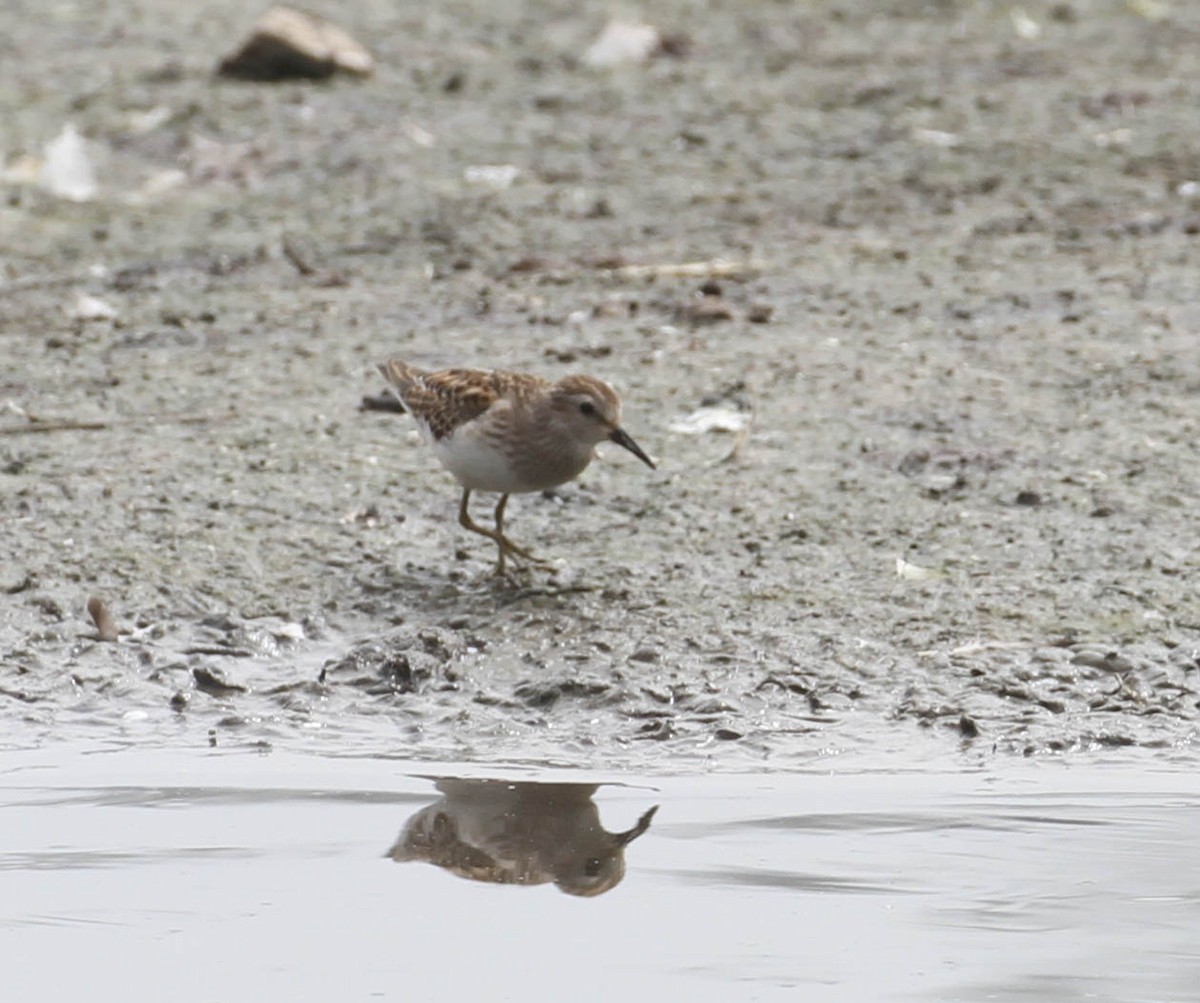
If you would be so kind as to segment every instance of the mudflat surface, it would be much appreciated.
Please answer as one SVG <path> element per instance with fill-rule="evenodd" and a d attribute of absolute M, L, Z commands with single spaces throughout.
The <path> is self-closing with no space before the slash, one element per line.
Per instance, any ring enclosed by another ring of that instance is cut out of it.
<path fill-rule="evenodd" d="M 1190 756 L 1200 714 L 1197 519 L 1200 408 L 1196 289 L 1200 185 L 1200 8 L 1077 1 L 1016 17 L 1010 4 L 831 3 L 726 5 L 647 3 L 642 16 L 673 37 L 672 54 L 603 72 L 579 61 L 604 21 L 569 4 L 316 5 L 370 45 L 379 63 L 371 79 L 267 85 L 218 81 L 211 71 L 249 26 L 242 3 L 141 3 L 6 3 L 0 15 L 0 149 L 5 175 L 0 230 L 0 701 L 10 748 L 64 738 L 164 745 L 248 745 L 450 760 L 498 760 L 676 770 L 697 763 L 782 770 L 839 752 L 930 758 L 1144 746 Z M 627 428 L 661 464 L 653 474 L 617 449 L 560 492 L 513 499 L 510 533 L 558 565 L 512 584 L 488 580 L 492 551 L 455 525 L 456 487 L 399 416 L 359 411 L 359 399 L 382 389 L 373 363 L 396 352 L 416 362 L 602 375 L 624 394 Z M 37 159 L 68 121 L 87 137 L 101 189 L 90 202 L 57 199 L 36 184 Z M 100 596 L 124 632 L 117 644 L 97 641 L 84 604 Z M 741 432 L 696 431 L 714 416 Z M 708 276 L 671 266 L 713 262 Z"/>

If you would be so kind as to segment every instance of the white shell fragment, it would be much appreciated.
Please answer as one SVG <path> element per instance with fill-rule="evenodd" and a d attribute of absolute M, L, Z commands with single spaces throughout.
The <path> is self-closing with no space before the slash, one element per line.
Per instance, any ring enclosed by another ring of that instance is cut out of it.
<path fill-rule="evenodd" d="M 169 122 L 174 113 L 171 108 L 165 105 L 158 105 L 149 109 L 130 112 L 127 117 L 127 129 L 135 135 L 144 135 L 154 131 Z"/>
<path fill-rule="evenodd" d="M 56 197 L 78 202 L 87 201 L 96 197 L 98 188 L 91 159 L 89 155 L 86 142 L 72 124 L 68 123 L 55 138 L 45 146 L 45 158 L 41 166 L 38 179 L 41 187 Z"/>
<path fill-rule="evenodd" d="M 750 413 L 732 406 L 724 404 L 699 408 L 690 414 L 671 423 L 668 430 L 677 434 L 694 435 L 701 435 L 714 432 L 721 433 L 738 433 L 747 428 L 750 421 Z"/>
<path fill-rule="evenodd" d="M 115 320 L 118 315 L 117 309 L 109 303 L 98 297 L 85 293 L 80 293 L 68 311 L 69 316 L 74 319 L 84 321 L 96 321 Z"/>
<path fill-rule="evenodd" d="M 951 149 L 959 145 L 960 139 L 956 134 L 941 130 L 922 128 L 915 128 L 912 133 L 913 138 L 916 142 L 929 146 Z"/>
<path fill-rule="evenodd" d="M 1010 10 L 1010 17 L 1015 34 L 1023 40 L 1032 41 L 1040 37 L 1042 33 L 1041 25 L 1036 21 L 1021 7 Z"/>
<path fill-rule="evenodd" d="M 619 65 L 645 62 L 661 48 L 662 37 L 658 30 L 649 24 L 614 20 L 609 22 L 601 33 L 582 55 L 582 63 L 593 68 L 608 68 Z"/>
<path fill-rule="evenodd" d="M 925 567 L 908 562 L 900 557 L 896 557 L 896 574 L 900 579 L 908 581 L 922 581 L 935 580 L 945 577 L 945 572 L 939 569 Z"/>
<path fill-rule="evenodd" d="M 520 174 L 520 169 L 514 165 L 505 164 L 503 165 L 477 165 L 469 166 L 464 169 L 464 179 L 467 183 L 500 191 L 509 188 Z"/>

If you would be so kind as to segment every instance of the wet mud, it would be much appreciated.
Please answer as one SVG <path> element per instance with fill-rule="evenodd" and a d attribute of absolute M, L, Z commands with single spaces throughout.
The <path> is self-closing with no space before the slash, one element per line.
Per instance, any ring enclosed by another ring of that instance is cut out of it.
<path fill-rule="evenodd" d="M 241 6 L 141 4 L 6 5 L 0 227 L 0 702 L 11 747 L 69 739 L 300 748 L 425 758 L 666 769 L 689 763 L 782 768 L 836 753 L 1038 754 L 1129 745 L 1190 751 L 1200 717 L 1200 605 L 1196 600 L 1200 387 L 1195 281 L 1200 233 L 1200 150 L 1194 137 L 1200 9 L 1066 2 L 1018 19 L 1008 4 L 823 3 L 731 5 L 647 4 L 642 15 L 676 41 L 645 63 L 595 71 L 579 59 L 604 22 L 570 4 L 450 4 L 427 10 L 374 2 L 321 11 L 370 44 L 378 64 L 372 78 L 267 85 L 217 79 Z M 359 408 L 382 388 L 373 364 L 394 353 L 419 363 L 598 374 L 622 391 L 627 429 L 659 463 L 654 473 L 612 448 L 572 486 L 512 500 L 507 530 L 557 567 L 508 582 L 488 578 L 493 552 L 456 525 L 457 490 L 402 417 Z M 26 169 L 69 121 L 87 138 L 100 193 L 80 203 L 51 196 Z M 109 615 L 97 627 L 87 608 L 95 596 Z"/>

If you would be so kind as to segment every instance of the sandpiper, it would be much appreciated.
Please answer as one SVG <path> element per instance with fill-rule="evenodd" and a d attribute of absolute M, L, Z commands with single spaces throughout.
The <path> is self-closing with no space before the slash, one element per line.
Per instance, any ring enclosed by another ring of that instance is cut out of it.
<path fill-rule="evenodd" d="M 499 550 L 495 574 L 504 575 L 509 556 L 544 565 L 526 549 L 516 545 L 503 533 L 504 512 L 510 494 L 547 490 L 576 478 L 592 460 L 598 443 L 611 440 L 628 450 L 653 469 L 656 465 L 620 425 L 621 400 L 607 383 L 587 375 L 572 375 L 553 382 L 531 374 L 499 370 L 452 369 L 430 372 L 394 358 L 379 365 L 379 370 L 438 458 L 463 488 L 459 511 L 460 525 L 495 542 Z M 494 513 L 495 530 L 485 529 L 470 518 L 468 507 L 472 491 L 500 493 Z"/>

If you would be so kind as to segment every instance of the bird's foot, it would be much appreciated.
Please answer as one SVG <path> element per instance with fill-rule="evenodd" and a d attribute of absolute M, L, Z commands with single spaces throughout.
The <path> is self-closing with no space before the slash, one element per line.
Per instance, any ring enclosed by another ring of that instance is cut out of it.
<path fill-rule="evenodd" d="M 501 560 L 503 561 L 504 556 L 508 556 L 531 565 L 546 569 L 553 568 L 551 562 L 538 557 L 525 548 L 518 546 L 506 537 L 502 537 L 497 541 L 501 551 Z"/>

